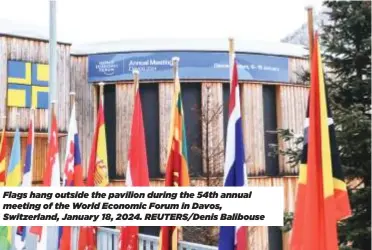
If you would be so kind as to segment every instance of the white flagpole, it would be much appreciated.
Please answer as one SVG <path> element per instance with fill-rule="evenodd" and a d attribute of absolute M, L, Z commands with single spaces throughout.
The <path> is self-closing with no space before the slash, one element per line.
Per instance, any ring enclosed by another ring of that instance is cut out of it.
<path fill-rule="evenodd" d="M 49 133 L 48 138 L 50 138 L 50 134 L 51 122 L 52 115 L 51 112 L 52 100 L 57 100 L 56 96 L 57 92 L 57 71 L 57 51 L 56 28 L 56 0 L 49 0 L 50 13 L 49 14 L 49 110 Z"/>

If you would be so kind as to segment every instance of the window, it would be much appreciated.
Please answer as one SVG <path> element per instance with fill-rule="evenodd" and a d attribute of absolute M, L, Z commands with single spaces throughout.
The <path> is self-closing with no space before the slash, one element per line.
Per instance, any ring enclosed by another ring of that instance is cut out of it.
<path fill-rule="evenodd" d="M 113 83 L 104 87 L 104 108 L 105 122 L 106 134 L 107 152 L 109 171 L 109 179 L 116 179 L 116 111 L 115 113 L 116 107 L 116 87 Z"/>
<path fill-rule="evenodd" d="M 146 145 L 149 174 L 150 178 L 157 178 L 161 177 L 160 168 L 160 161 L 159 154 L 160 156 L 159 141 L 159 99 L 158 84 L 148 83 L 150 84 L 140 84 L 141 106 L 142 104 L 143 119 L 145 134 Z"/>
<path fill-rule="evenodd" d="M 202 147 L 202 126 L 200 114 L 201 106 L 201 83 L 182 83 L 181 87 L 183 106 L 185 125 L 186 129 L 187 147 L 188 151 L 189 171 L 189 176 L 202 176 L 202 156 L 199 151 Z M 195 148 L 200 149 L 195 151 Z"/>
<path fill-rule="evenodd" d="M 279 171 L 279 161 L 277 156 L 272 156 L 268 154 L 273 150 L 271 150 L 269 144 L 278 144 L 278 139 L 276 134 L 269 132 L 277 130 L 277 125 L 276 102 L 276 86 L 272 85 L 263 85 L 263 96 L 264 110 L 263 108 L 264 114 L 264 128 L 265 150 L 266 174 L 270 176 L 274 176 L 278 175 Z"/>

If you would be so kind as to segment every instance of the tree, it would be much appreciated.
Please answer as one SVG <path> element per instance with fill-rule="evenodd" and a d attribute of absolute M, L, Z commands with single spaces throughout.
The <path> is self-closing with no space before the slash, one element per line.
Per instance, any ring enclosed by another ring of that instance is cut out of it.
<path fill-rule="evenodd" d="M 217 131 L 213 131 L 220 120 L 223 119 L 223 104 L 215 105 L 211 91 L 212 91 L 212 84 L 206 84 L 206 94 L 200 109 L 193 107 L 193 111 L 197 113 L 201 123 L 203 132 L 200 136 L 203 142 L 201 148 L 197 145 L 192 145 L 191 150 L 201 155 L 203 163 L 203 170 L 204 174 L 199 177 L 204 177 L 206 186 L 221 186 L 223 178 L 222 174 L 224 154 L 224 139 L 220 137 L 220 133 Z M 207 245 L 218 245 L 218 235 L 219 237 L 218 227 L 212 227 L 197 226 L 193 227 L 184 227 L 184 236 L 185 240 L 199 243 Z"/>
<path fill-rule="evenodd" d="M 214 97 L 212 94 L 213 83 L 206 83 L 205 88 L 206 94 L 200 109 L 193 107 L 193 111 L 197 112 L 199 118 L 202 126 L 202 135 L 198 135 L 203 139 L 202 148 L 197 145 L 192 145 L 191 150 L 201 155 L 203 162 L 203 173 L 201 177 L 205 178 L 205 186 L 223 186 L 223 178 L 224 156 L 225 153 L 224 146 L 225 141 L 223 137 L 221 131 L 214 131 L 219 128 L 218 123 L 223 123 L 223 118 L 224 104 L 216 104 Z M 195 227 L 184 227 L 183 230 L 184 239 L 187 241 L 194 242 L 202 244 L 215 246 L 218 245 L 219 235 L 219 227 L 193 226 Z M 248 234 L 251 235 L 256 231 L 256 227 L 248 227 Z M 252 247 L 254 239 L 251 238 L 249 243 Z M 246 157 L 246 163 L 250 158 Z M 263 250 L 268 248 L 266 246 Z"/>
<path fill-rule="evenodd" d="M 328 1 L 324 3 L 327 8 L 330 22 L 323 26 L 322 45 L 325 49 L 324 54 L 325 62 L 328 68 L 327 74 L 330 76 L 328 80 L 328 91 L 337 131 L 337 140 L 340 150 L 341 161 L 347 180 L 358 181 L 350 189 L 350 196 L 353 212 L 353 216 L 339 225 L 339 238 L 341 245 L 351 244 L 347 249 L 371 249 L 371 170 L 371 71 L 371 2 L 367 1 L 344 2 Z"/>
<path fill-rule="evenodd" d="M 330 103 L 336 128 L 336 140 L 339 146 L 342 167 L 348 184 L 349 194 L 353 214 L 350 218 L 339 223 L 339 241 L 340 249 L 360 250 L 371 249 L 371 154 L 371 59 L 371 2 L 345 2 L 327 1 L 323 3 L 327 9 L 326 13 L 329 17 L 329 21 L 322 26 L 321 41 L 325 66 L 326 81 Z M 298 161 L 301 150 L 296 149 L 286 149 L 277 153 L 291 156 L 292 161 Z M 295 139 L 289 130 L 281 130 L 279 135 L 288 140 Z M 291 220 L 291 214 L 286 216 L 287 222 Z"/>

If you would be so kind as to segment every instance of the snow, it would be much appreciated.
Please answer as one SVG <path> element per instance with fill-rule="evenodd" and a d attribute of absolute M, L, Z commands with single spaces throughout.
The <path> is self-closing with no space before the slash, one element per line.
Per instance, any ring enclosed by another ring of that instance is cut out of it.
<path fill-rule="evenodd" d="M 228 38 L 224 39 L 151 39 L 129 40 L 125 40 L 109 42 L 78 45 L 72 45 L 71 54 L 78 55 L 110 53 L 120 52 L 167 51 L 228 51 L 229 45 Z M 294 57 L 305 57 L 309 51 L 303 46 L 280 42 L 268 42 L 248 40 L 239 40 L 234 40 L 236 52 L 241 52 L 263 54 Z"/>

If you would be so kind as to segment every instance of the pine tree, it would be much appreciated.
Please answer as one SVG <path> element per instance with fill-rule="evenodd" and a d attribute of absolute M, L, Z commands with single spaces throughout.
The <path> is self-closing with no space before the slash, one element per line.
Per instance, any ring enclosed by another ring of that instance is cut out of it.
<path fill-rule="evenodd" d="M 352 217 L 340 223 L 339 230 L 340 246 L 351 245 L 343 249 L 366 249 L 371 249 L 371 130 L 371 9 L 371 1 L 355 1 L 351 2 L 325 1 L 325 5 L 330 22 L 324 25 L 321 40 L 324 51 L 323 56 L 326 69 L 328 90 L 335 123 L 337 140 L 340 150 L 341 163 L 346 177 L 349 181 L 354 180 L 349 192 L 353 213 Z"/>
<path fill-rule="evenodd" d="M 349 193 L 353 214 L 349 219 L 340 222 L 338 231 L 340 249 L 355 250 L 371 250 L 371 129 L 371 16 L 371 2 L 363 1 L 344 2 L 326 1 L 324 3 L 329 20 L 322 25 L 321 38 L 321 46 L 323 50 L 323 62 L 325 66 L 325 75 L 330 103 L 336 128 L 336 140 L 339 147 L 342 167 L 346 178 L 349 183 Z M 274 153 L 285 155 L 289 157 L 288 165 L 298 166 L 302 150 L 303 137 L 296 138 L 291 129 L 280 129 L 276 132 L 283 141 L 293 141 L 294 147 L 279 150 L 277 145 L 273 145 Z M 291 231 L 293 213 L 285 214 L 285 224 L 283 231 Z M 303 75 L 304 82 L 309 83 L 309 75 L 307 71 Z"/>

